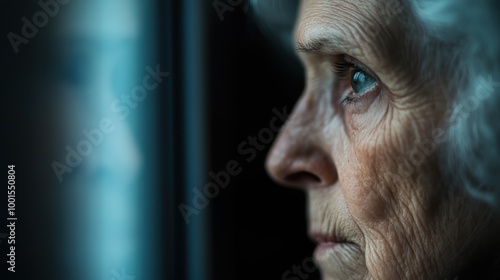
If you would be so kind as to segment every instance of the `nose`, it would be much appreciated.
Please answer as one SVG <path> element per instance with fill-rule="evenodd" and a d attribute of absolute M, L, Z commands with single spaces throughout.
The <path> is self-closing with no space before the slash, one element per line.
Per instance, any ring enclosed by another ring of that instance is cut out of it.
<path fill-rule="evenodd" d="M 292 115 L 278 136 L 276 141 L 268 155 L 266 162 L 266 168 L 271 177 L 277 182 L 286 186 L 297 187 L 306 189 L 332 186 L 338 179 L 337 171 L 333 160 L 330 155 L 331 147 L 326 147 L 322 133 L 323 129 L 318 114 L 319 110 L 311 101 L 308 96 L 303 96 L 296 106 Z"/>

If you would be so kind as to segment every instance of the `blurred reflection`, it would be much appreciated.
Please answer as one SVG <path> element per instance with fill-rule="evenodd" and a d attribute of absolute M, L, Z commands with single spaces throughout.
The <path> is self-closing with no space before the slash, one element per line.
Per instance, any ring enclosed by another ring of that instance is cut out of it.
<path fill-rule="evenodd" d="M 148 147 L 154 141 L 151 136 L 153 124 L 150 120 L 155 113 L 152 103 L 157 93 L 150 92 L 145 100 L 131 105 L 126 117 L 118 112 L 118 105 L 126 102 L 132 88 L 141 84 L 148 65 L 156 65 L 151 54 L 153 44 L 150 33 L 143 32 L 147 26 L 151 1 L 127 0 L 94 0 L 90 1 L 74 1 L 66 6 L 64 22 L 56 32 L 59 46 L 56 89 L 57 97 L 60 102 L 60 124 L 66 137 L 59 149 L 63 151 L 57 161 L 67 165 L 68 154 L 74 163 L 73 171 L 62 174 L 63 182 L 60 186 L 64 201 L 66 238 L 64 246 L 65 276 L 71 275 L 70 279 L 126 279 L 126 275 L 139 277 L 143 279 L 154 279 L 154 265 L 150 265 L 150 270 L 145 270 L 143 266 L 154 260 L 154 254 L 148 254 L 149 258 L 143 257 L 153 240 L 149 238 L 154 230 L 149 222 L 152 214 L 145 201 L 154 196 L 155 186 L 148 180 L 155 171 L 151 166 L 155 159 Z M 103 120 L 109 129 L 107 133 L 100 129 Z M 92 143 L 91 148 L 80 146 L 83 141 Z"/>

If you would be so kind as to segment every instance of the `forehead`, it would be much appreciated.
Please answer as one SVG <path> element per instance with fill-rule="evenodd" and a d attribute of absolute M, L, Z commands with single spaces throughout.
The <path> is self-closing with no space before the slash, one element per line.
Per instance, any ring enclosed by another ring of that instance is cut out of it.
<path fill-rule="evenodd" d="M 302 0 L 298 20 L 295 31 L 295 39 L 298 50 L 305 46 L 314 49 L 323 48 L 332 53 L 346 53 L 357 57 L 378 51 L 386 41 L 392 38 L 405 9 L 402 0 Z"/>

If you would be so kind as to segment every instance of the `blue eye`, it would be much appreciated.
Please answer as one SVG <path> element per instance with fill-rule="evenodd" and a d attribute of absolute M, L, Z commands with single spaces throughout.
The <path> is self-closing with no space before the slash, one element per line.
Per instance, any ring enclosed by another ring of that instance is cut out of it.
<path fill-rule="evenodd" d="M 350 82 L 353 89 L 354 93 L 358 94 L 363 92 L 370 88 L 371 87 L 376 83 L 375 79 L 363 71 L 359 70 L 355 70 L 352 74 L 351 80 Z"/>

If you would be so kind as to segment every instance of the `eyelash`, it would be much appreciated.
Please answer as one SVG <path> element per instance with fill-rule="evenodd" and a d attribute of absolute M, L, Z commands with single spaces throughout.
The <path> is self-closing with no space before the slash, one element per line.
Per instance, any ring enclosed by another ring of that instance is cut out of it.
<path fill-rule="evenodd" d="M 344 56 L 340 56 L 331 61 L 331 63 L 336 76 L 340 79 L 345 80 L 349 79 L 353 69 L 358 71 L 362 71 L 368 74 L 368 71 L 363 67 L 352 62 L 347 60 Z M 340 103 L 340 105 L 345 107 L 354 103 L 364 96 L 369 90 L 359 95 L 354 95 L 348 94 L 343 97 Z"/>

